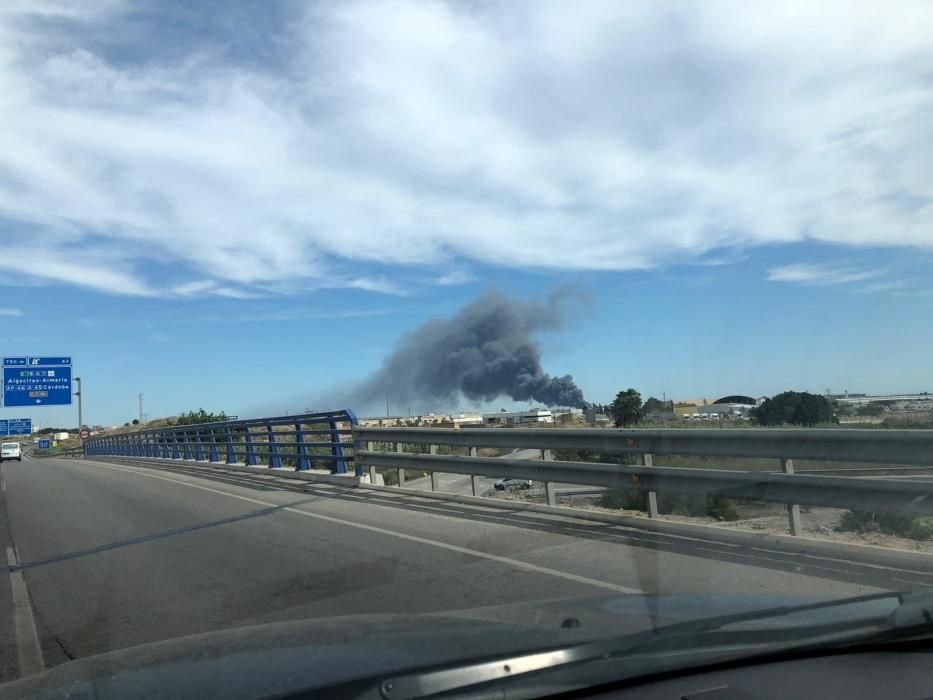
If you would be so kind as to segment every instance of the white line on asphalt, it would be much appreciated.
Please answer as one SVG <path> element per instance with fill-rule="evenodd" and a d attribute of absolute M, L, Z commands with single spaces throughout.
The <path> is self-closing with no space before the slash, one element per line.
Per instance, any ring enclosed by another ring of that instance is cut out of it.
<path fill-rule="evenodd" d="M 5 480 L 0 480 L 0 491 L 4 492 L 8 489 L 7 488 Z"/>
<path fill-rule="evenodd" d="M 14 625 L 17 642 L 20 675 L 25 676 L 35 674 L 44 670 L 44 662 L 33 615 L 33 611 L 24 575 L 22 571 L 11 572 L 11 586 L 14 611 Z M 19 562 L 15 549 L 7 546 L 7 559 L 9 567 L 18 566 Z"/>
<path fill-rule="evenodd" d="M 863 573 L 846 569 L 831 567 L 808 563 L 801 563 L 797 565 L 802 568 L 816 569 L 840 573 L 844 573 L 855 576 L 864 576 Z M 758 561 L 766 561 L 785 564 L 789 562 L 785 559 L 781 559 L 756 555 L 735 551 L 731 551 L 729 554 L 736 557 Z M 721 555 L 721 550 L 717 550 L 700 547 L 696 547 L 696 551 L 703 551 Z"/>
<path fill-rule="evenodd" d="M 400 539 L 501 563 L 528 571 L 548 575 L 624 594 L 642 594 L 641 590 L 586 577 L 505 557 L 383 528 L 284 506 L 281 510 L 308 517 L 393 537 Z M 255 504 L 270 507 L 278 507 L 278 504 L 250 497 L 233 494 L 225 491 L 135 469 L 85 461 L 84 464 L 165 481 Z"/>

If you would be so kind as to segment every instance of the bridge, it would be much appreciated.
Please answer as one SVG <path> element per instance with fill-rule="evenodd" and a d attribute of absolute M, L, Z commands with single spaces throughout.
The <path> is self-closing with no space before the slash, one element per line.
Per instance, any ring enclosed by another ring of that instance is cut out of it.
<path fill-rule="evenodd" d="M 6 553 L 10 585 L 0 587 L 0 675 L 5 681 L 77 658 L 149 642 L 246 625 L 348 614 L 423 613 L 546 600 L 649 593 L 745 595 L 764 591 L 827 598 L 933 585 L 933 556 L 923 552 L 844 543 L 806 531 L 807 509 L 835 508 L 933 515 L 933 486 L 924 478 L 933 464 L 933 431 L 697 429 L 643 430 L 361 428 L 351 410 L 143 430 L 92 437 L 79 453 L 0 464 L 0 548 Z M 712 494 L 779 512 L 785 533 L 720 526 L 663 513 L 665 496 L 669 494 Z M 643 493 L 645 514 L 578 506 L 570 494 L 623 492 Z M 504 476 L 530 482 L 533 489 L 497 492 L 492 484 Z M 666 460 L 695 461 L 694 466 L 658 466 Z"/>

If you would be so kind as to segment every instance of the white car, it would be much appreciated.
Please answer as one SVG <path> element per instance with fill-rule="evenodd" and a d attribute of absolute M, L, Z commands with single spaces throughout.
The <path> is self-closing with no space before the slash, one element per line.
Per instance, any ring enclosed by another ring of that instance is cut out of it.
<path fill-rule="evenodd" d="M 0 462 L 11 460 L 22 461 L 21 445 L 17 442 L 3 442 L 0 446 Z"/>
<path fill-rule="evenodd" d="M 510 478 L 505 478 L 495 482 L 494 487 L 497 490 L 530 489 L 533 485 L 533 480 Z"/>

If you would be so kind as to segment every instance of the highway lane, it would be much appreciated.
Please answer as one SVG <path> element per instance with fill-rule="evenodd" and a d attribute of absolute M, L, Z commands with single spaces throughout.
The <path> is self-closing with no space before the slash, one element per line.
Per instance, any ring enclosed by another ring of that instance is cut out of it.
<path fill-rule="evenodd" d="M 765 593 L 847 596 L 900 586 L 895 579 L 910 576 L 927 586 L 932 577 L 660 535 L 564 517 L 440 502 L 424 497 L 313 484 L 225 472 L 205 476 L 202 468 L 141 466 L 67 459 L 46 459 L 1 465 L 0 541 L 15 547 L 28 590 L 45 665 L 155 640 L 249 624 L 354 613 L 425 612 L 629 592 L 760 594 Z M 16 654 L 9 638 L 0 637 L 0 677 L 16 676 Z M 9 630 L 12 613 L 10 582 L 0 588 L 0 630 Z"/>

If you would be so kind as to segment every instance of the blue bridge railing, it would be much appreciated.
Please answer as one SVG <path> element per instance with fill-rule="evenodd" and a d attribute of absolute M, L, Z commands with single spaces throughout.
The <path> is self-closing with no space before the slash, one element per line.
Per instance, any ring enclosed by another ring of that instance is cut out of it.
<path fill-rule="evenodd" d="M 363 476 L 362 466 L 354 464 L 353 429 L 358 425 L 357 418 L 350 409 L 280 417 L 239 420 L 189 425 L 180 425 L 93 437 L 84 442 L 85 456 L 116 456 L 174 460 L 189 460 L 228 464 L 263 465 L 273 468 L 293 468 L 300 471 L 326 467 L 333 473 L 347 473 L 349 463 L 354 465 L 356 475 Z"/>

